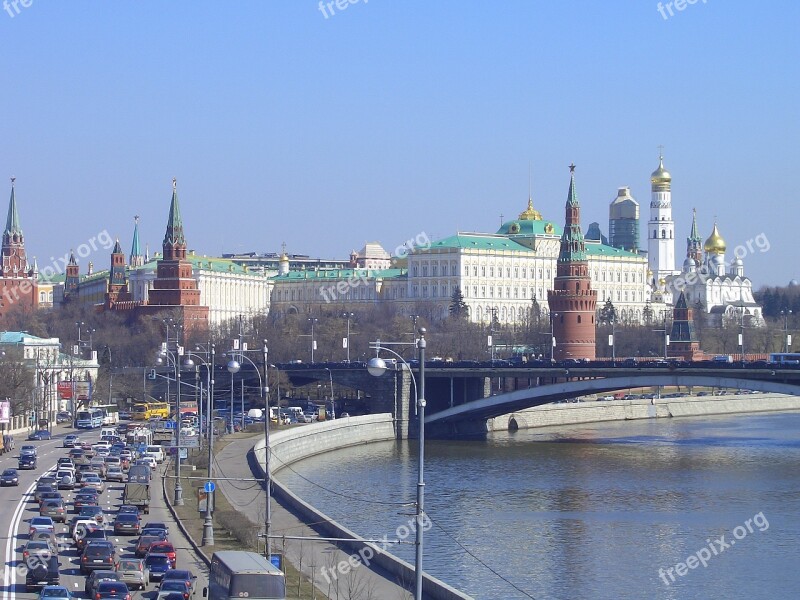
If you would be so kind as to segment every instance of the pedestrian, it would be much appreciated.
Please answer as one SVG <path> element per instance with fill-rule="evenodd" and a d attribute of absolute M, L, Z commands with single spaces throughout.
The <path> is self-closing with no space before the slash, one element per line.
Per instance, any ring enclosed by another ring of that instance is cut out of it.
<path fill-rule="evenodd" d="M 3 454 L 10 450 L 10 442 L 9 437 L 6 433 L 3 436 L 3 445 L 2 452 Z"/>
<path fill-rule="evenodd" d="M 11 449 L 14 450 L 15 448 L 15 442 L 14 437 L 12 434 L 10 437 L 11 447 Z"/>

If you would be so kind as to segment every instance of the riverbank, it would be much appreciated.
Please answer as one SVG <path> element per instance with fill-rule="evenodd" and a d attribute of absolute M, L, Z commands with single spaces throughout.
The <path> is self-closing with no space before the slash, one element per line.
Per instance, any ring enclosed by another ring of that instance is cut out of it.
<path fill-rule="evenodd" d="M 800 396 L 764 393 L 755 394 L 712 396 L 688 396 L 676 398 L 621 400 L 591 400 L 574 403 L 548 404 L 496 417 L 487 421 L 487 429 L 491 431 L 524 429 L 611 421 L 718 415 L 748 414 L 768 412 L 788 412 L 800 410 Z"/>
<path fill-rule="evenodd" d="M 306 573 L 320 589 L 333 598 L 344 592 L 353 597 L 352 590 L 364 590 L 368 594 L 356 596 L 367 598 L 411 598 L 414 579 L 414 567 L 341 525 L 299 497 L 274 477 L 276 473 L 297 461 L 333 450 L 383 441 L 395 441 L 394 425 L 391 413 L 341 419 L 295 427 L 270 436 L 270 471 L 273 476 L 273 495 L 275 500 L 308 524 L 319 536 L 344 540 L 333 544 L 329 541 L 304 541 L 282 540 L 288 556 L 305 554 Z M 434 600 L 472 600 L 464 594 L 435 578 L 425 575 L 423 598 Z M 256 461 L 263 474 L 265 462 L 264 440 L 254 447 Z M 272 535 L 280 535 L 276 530 Z"/>

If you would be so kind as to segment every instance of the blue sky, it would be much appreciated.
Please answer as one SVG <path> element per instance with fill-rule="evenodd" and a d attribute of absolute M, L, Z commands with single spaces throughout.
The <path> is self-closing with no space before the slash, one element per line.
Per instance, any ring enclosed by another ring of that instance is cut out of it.
<path fill-rule="evenodd" d="M 0 175 L 17 176 L 17 196 L 28 253 L 42 265 L 106 230 L 129 249 L 134 215 L 140 215 L 142 241 L 160 251 L 174 176 L 177 180 L 189 246 L 201 254 L 278 251 L 285 240 L 289 252 L 343 258 L 369 240 L 378 240 L 389 250 L 422 232 L 435 239 L 460 231 L 496 231 L 501 213 L 508 219 L 526 208 L 530 162 L 535 206 L 549 219 L 562 223 L 571 162 L 575 162 L 584 226 L 598 220 L 607 232 L 608 206 L 621 185 L 630 185 L 647 221 L 650 173 L 656 167 L 661 143 L 672 178 L 679 265 L 694 206 L 703 236 L 710 234 L 715 215 L 730 249 L 766 233 L 771 250 L 745 256 L 746 271 L 757 287 L 798 278 L 796 230 L 798 210 L 790 170 L 797 160 L 799 90 L 797 33 L 800 5 L 791 1 L 698 0 L 665 20 L 651 0 L 548 2 L 532 1 L 480 2 L 417 0 L 361 0 L 325 17 L 315 0 L 126 2 L 32 0 L 31 6 L 0 11 L 0 41 L 3 51 L 0 145 Z M 108 266 L 106 250 L 87 257 L 100 269 Z M 8 179 L 0 199 L 8 199 Z"/>

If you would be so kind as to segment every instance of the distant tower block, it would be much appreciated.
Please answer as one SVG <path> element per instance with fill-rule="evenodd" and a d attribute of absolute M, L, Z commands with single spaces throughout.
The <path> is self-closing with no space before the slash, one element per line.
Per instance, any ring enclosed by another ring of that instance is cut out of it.
<path fill-rule="evenodd" d="M 548 291 L 548 302 L 553 321 L 553 336 L 555 340 L 553 355 L 556 360 L 573 359 L 595 359 L 595 318 L 597 291 L 591 289 L 590 278 L 584 239 L 580 225 L 580 208 L 576 191 L 574 173 L 575 165 L 570 165 L 571 176 L 566 209 L 565 225 L 561 239 L 559 256 L 557 262 L 557 272 L 552 289 Z"/>
<path fill-rule="evenodd" d="M 609 245 L 617 248 L 636 253 L 639 251 L 639 235 L 640 219 L 639 204 L 631 195 L 629 187 L 620 187 L 617 196 L 609 208 Z"/>

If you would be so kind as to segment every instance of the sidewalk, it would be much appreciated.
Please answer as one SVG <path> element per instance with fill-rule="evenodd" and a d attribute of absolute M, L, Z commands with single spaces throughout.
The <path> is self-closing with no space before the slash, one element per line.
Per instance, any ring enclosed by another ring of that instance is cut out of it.
<path fill-rule="evenodd" d="M 349 560 L 350 554 L 340 551 L 332 542 L 320 541 L 278 540 L 272 539 L 272 552 L 284 552 L 285 559 L 289 561 L 309 579 L 313 579 L 319 591 L 332 600 L 405 600 L 414 597 L 389 576 L 361 565 L 347 574 L 339 574 L 336 579 L 330 574 L 333 566 Z M 265 492 L 259 483 L 219 480 L 218 486 L 233 507 L 247 517 L 263 534 L 265 515 Z M 259 437 L 235 438 L 220 452 L 215 456 L 215 475 L 228 478 L 250 478 L 254 476 L 249 465 L 248 455 Z M 272 499 L 271 535 L 316 536 L 320 535 Z"/>

